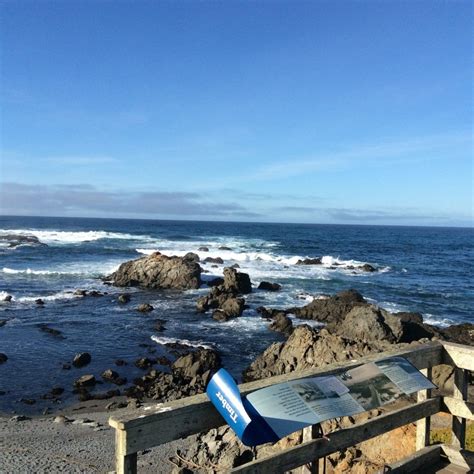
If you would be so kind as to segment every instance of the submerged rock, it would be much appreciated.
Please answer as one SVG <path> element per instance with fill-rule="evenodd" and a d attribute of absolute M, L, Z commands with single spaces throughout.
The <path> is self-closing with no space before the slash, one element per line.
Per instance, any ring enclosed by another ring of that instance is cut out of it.
<path fill-rule="evenodd" d="M 155 289 L 196 289 L 200 287 L 201 283 L 201 268 L 197 262 L 192 258 L 178 257 L 175 256 L 169 257 L 156 252 L 151 255 L 123 263 L 116 272 L 106 278 L 107 281 L 112 281 L 115 286 L 123 287 L 130 286 L 138 286 Z"/>
<path fill-rule="evenodd" d="M 4 363 L 8 360 L 8 356 L 6 354 L 2 353 L 0 353 L 0 364 Z"/>

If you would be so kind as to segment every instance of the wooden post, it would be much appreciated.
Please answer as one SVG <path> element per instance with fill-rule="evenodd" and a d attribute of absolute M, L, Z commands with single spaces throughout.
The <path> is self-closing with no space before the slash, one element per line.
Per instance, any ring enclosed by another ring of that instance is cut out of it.
<path fill-rule="evenodd" d="M 302 430 L 302 441 L 303 443 L 311 440 L 319 438 L 319 432 L 318 425 L 312 425 L 307 427 Z M 319 474 L 319 459 L 316 459 L 300 467 L 297 474 Z"/>
<path fill-rule="evenodd" d="M 417 451 L 422 449 L 429 445 L 430 441 L 430 424 L 431 420 L 429 416 L 420 420 L 416 424 L 416 449 Z M 424 401 L 431 397 L 431 390 L 423 390 L 418 392 L 417 397 L 417 401 L 420 402 Z M 432 378 L 432 371 L 431 367 L 426 369 L 422 369 L 420 372 L 424 375 L 431 380 Z"/>
<path fill-rule="evenodd" d="M 126 431 L 117 429 L 116 430 L 115 436 L 116 440 L 116 453 L 115 457 L 116 463 L 116 474 L 137 474 L 137 453 L 126 454 Z"/>
<path fill-rule="evenodd" d="M 468 377 L 468 371 L 460 368 L 455 367 L 454 372 L 454 389 L 453 398 L 464 401 L 467 401 Z M 466 427 L 466 419 L 461 417 L 453 416 L 452 423 L 452 446 L 456 449 L 465 449 Z"/>

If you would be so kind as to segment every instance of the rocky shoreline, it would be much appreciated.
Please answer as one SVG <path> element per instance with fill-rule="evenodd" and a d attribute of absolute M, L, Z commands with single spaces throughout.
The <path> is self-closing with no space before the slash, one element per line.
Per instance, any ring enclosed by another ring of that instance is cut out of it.
<path fill-rule="evenodd" d="M 415 313 L 392 313 L 369 302 L 353 288 L 333 295 L 319 297 L 302 307 L 281 309 L 259 306 L 256 311 L 270 323 L 269 329 L 283 334 L 287 340 L 273 343 L 242 372 L 242 381 L 249 381 L 363 357 L 368 354 L 406 347 L 437 339 L 474 345 L 474 324 L 463 324 L 441 329 L 423 322 L 422 314 Z M 114 368 L 107 368 L 100 374 L 83 374 L 74 382 L 74 390 L 80 402 L 99 400 L 110 400 L 103 408 L 109 410 L 128 408 L 152 401 L 161 403 L 204 392 L 212 373 L 222 365 L 218 350 L 207 348 L 190 348 L 186 346 L 169 344 L 168 348 L 174 358 L 156 357 L 149 347 L 143 357 L 132 362 L 145 373 L 129 382 L 120 372 L 120 367 L 133 361 L 116 360 Z M 118 270 L 104 279 L 105 284 L 120 287 L 139 287 L 156 290 L 167 289 L 182 290 L 199 288 L 203 283 L 201 275 L 205 272 L 196 254 L 190 252 L 183 257 L 168 257 L 156 252 L 151 255 L 123 263 Z M 247 307 L 245 297 L 255 289 L 248 274 L 226 266 L 223 276 L 207 282 L 210 291 L 196 300 L 196 311 L 223 324 L 232 319 L 239 318 Z M 269 446 L 252 451 L 242 446 L 228 428 L 221 428 L 199 436 L 197 441 L 177 458 L 186 459 L 197 465 L 237 466 L 268 452 Z M 452 388 L 452 370 L 441 366 L 435 373 L 435 382 L 443 392 Z M 87 366 L 94 354 L 80 353 L 62 367 L 66 370 Z M 60 400 L 65 387 L 55 386 L 43 397 L 55 403 Z M 324 328 L 317 329 L 304 324 L 294 327 L 293 316 L 325 324 Z M 265 291 L 279 291 L 282 286 L 275 282 L 261 282 L 258 288 Z M 331 461 L 333 467 L 343 463 L 353 467 L 349 451 L 341 457 Z M 117 305 L 133 304 L 128 293 L 118 295 Z M 344 426 L 347 420 L 327 422 L 328 429 Z M 54 329 L 44 326 L 39 329 L 59 338 L 63 336 Z M 321 260 L 317 258 L 298 262 L 299 265 L 319 265 Z M 143 304 L 135 309 L 144 313 L 153 311 L 153 305 Z M 278 445 L 298 442 L 298 434 L 281 441 Z M 102 296 L 107 293 L 78 291 L 84 292 L 80 296 Z M 103 383 L 116 387 L 102 392 L 96 390 Z M 156 321 L 157 332 L 167 329 L 161 320 Z M 0 364 L 8 363 L 8 355 L 0 353 Z M 22 399 L 23 404 L 34 404 L 36 400 Z M 362 271 L 375 272 L 376 268 L 369 266 Z M 189 467 L 182 461 L 175 463 L 183 467 Z M 369 411 L 368 417 L 377 415 Z M 8 322 L 2 320 L 0 326 Z M 207 264 L 215 263 L 208 259 Z"/>

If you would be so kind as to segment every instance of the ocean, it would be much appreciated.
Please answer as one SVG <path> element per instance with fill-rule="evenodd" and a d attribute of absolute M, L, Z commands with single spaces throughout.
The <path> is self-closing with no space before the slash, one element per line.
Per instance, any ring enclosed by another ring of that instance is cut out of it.
<path fill-rule="evenodd" d="M 111 367 L 130 380 L 144 373 L 133 366 L 133 361 L 151 352 L 155 355 L 169 355 L 169 348 L 164 343 L 176 341 L 194 346 L 202 345 L 218 349 L 225 367 L 237 378 L 245 367 L 272 342 L 284 340 L 283 336 L 269 330 L 268 325 L 254 310 L 259 306 L 285 308 L 305 305 L 315 297 L 354 288 L 370 301 L 391 311 L 422 312 L 425 322 L 441 326 L 474 321 L 472 310 L 474 299 L 473 264 L 474 260 L 474 229 L 383 226 L 313 225 L 66 218 L 0 217 L 0 237 L 10 234 L 35 235 L 43 245 L 26 243 L 15 247 L 0 239 L 0 300 L 11 294 L 12 302 L 0 302 L 0 320 L 8 320 L 0 329 L 0 352 L 8 355 L 8 361 L 0 365 L 0 412 L 39 412 L 52 403 L 41 399 L 54 385 L 66 388 L 60 402 L 64 405 L 73 402 L 72 384 L 81 374 L 94 373 L 98 379 L 102 371 Z M 220 256 L 224 261 L 224 265 L 205 264 L 203 279 L 211 279 L 222 274 L 223 268 L 237 263 L 242 271 L 249 274 L 255 287 L 262 280 L 280 283 L 283 290 L 275 293 L 255 289 L 246 299 L 249 307 L 241 317 L 225 323 L 215 322 L 209 314 L 196 314 L 195 303 L 198 297 L 209 292 L 208 287 L 182 292 L 116 288 L 104 285 L 100 278 L 113 272 L 121 263 L 150 253 L 156 250 L 168 255 L 182 255 L 193 251 L 203 258 Z M 63 364 L 71 362 L 75 354 L 83 351 L 91 352 L 92 362 L 82 369 L 63 370 Z M 314 266 L 296 265 L 296 261 L 306 257 L 322 257 L 323 264 Z M 108 292 L 104 297 L 83 297 L 72 294 L 78 289 Z M 148 315 L 134 309 L 143 302 L 151 303 L 155 309 Z M 117 296 L 125 291 L 131 293 L 131 302 L 126 305 L 118 303 Z M 61 332 L 61 339 L 39 329 L 42 324 Z M 157 333 L 154 328 L 157 318 L 164 321 L 165 330 Z M 378 270 L 370 274 L 359 268 L 365 262 Z M 125 359 L 129 364 L 118 368 L 113 364 L 116 359 Z M 37 400 L 34 405 L 25 405 L 20 398 Z M 34 303 L 39 297 L 44 301 L 43 307 Z M 308 323 L 294 318 L 294 324 Z M 209 252 L 197 250 L 208 246 Z M 105 383 L 101 390 L 112 388 Z"/>

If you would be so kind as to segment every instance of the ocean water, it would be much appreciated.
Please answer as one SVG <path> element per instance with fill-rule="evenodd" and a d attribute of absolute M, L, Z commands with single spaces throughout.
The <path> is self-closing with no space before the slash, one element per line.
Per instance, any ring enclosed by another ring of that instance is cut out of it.
<path fill-rule="evenodd" d="M 93 373 L 98 379 L 103 369 L 112 368 L 130 379 L 143 373 L 132 365 L 134 360 L 156 350 L 155 355 L 168 355 L 167 342 L 177 341 L 193 346 L 202 345 L 218 349 L 227 368 L 238 378 L 242 370 L 272 342 L 283 340 L 281 336 L 269 330 L 268 325 L 255 311 L 257 306 L 282 307 L 302 306 L 317 296 L 355 288 L 371 301 L 391 311 L 414 311 L 422 313 L 426 322 L 442 326 L 473 321 L 474 289 L 473 275 L 474 249 L 474 229 L 409 227 L 232 223 L 91 219 L 0 217 L 0 234 L 34 235 L 46 246 L 26 245 L 10 248 L 0 240 L 0 299 L 12 294 L 12 303 L 0 302 L 0 318 L 9 320 L 0 330 L 0 352 L 6 353 L 10 360 L 0 366 L 0 397 L 0 411 L 37 412 L 52 404 L 39 398 L 55 386 L 65 387 L 62 404 L 74 402 L 71 383 L 82 374 Z M 248 273 L 255 286 L 263 280 L 281 283 L 282 291 L 275 293 L 256 290 L 246 298 L 250 307 L 243 316 L 226 323 L 214 322 L 209 314 L 197 314 L 194 308 L 196 299 L 210 290 L 205 284 L 201 289 L 182 292 L 114 288 L 103 284 L 100 278 L 114 271 L 122 262 L 148 254 L 156 250 L 168 255 L 183 255 L 192 250 L 202 258 L 219 256 L 224 259 L 224 265 L 203 264 L 205 280 L 221 275 L 224 267 L 238 263 L 241 271 Z M 92 354 L 92 364 L 82 369 L 63 370 L 62 365 L 71 361 L 75 353 L 86 350 Z M 323 257 L 323 266 L 296 266 L 297 259 L 306 257 Z M 73 294 L 76 289 L 108 291 L 105 297 L 80 297 Z M 39 330 L 41 323 L 60 331 L 65 338 L 59 339 Z M 149 315 L 134 310 L 142 302 L 150 302 L 156 309 Z M 117 303 L 117 294 L 129 291 L 133 300 L 127 305 Z M 378 269 L 376 273 L 366 273 L 356 267 L 367 262 Z M 158 333 L 153 329 L 156 319 L 165 320 L 166 331 Z M 20 402 L 20 398 L 32 398 L 38 401 L 31 407 Z M 114 367 L 114 361 L 120 358 L 130 363 L 124 367 Z M 44 299 L 45 306 L 35 304 L 36 298 Z M 97 391 L 114 388 L 104 383 Z M 197 251 L 200 246 L 208 246 L 209 252 Z M 232 250 L 219 250 L 224 245 Z"/>

